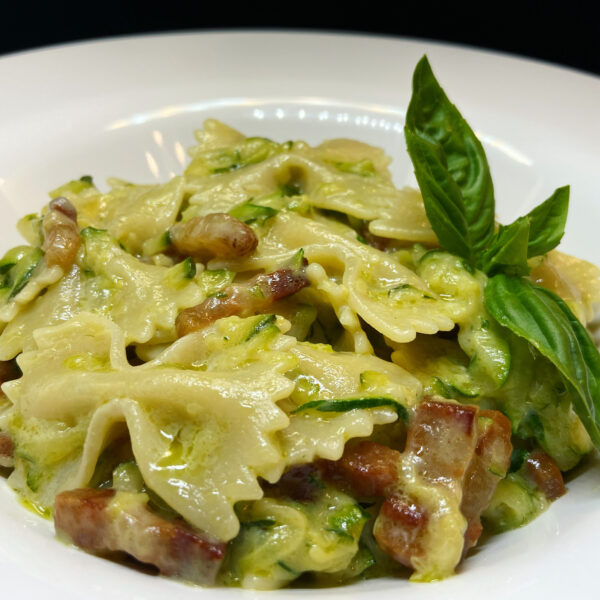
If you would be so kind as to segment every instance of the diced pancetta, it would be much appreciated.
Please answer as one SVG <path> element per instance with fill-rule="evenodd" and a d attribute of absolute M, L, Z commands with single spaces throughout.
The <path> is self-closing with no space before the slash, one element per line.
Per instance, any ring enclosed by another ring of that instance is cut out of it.
<path fill-rule="evenodd" d="M 206 534 L 193 529 L 182 520 L 170 521 L 154 513 L 147 507 L 147 495 L 115 491 L 111 489 L 77 489 L 60 493 L 55 499 L 54 520 L 56 532 L 66 536 L 77 546 L 94 553 L 103 553 L 121 551 L 127 553 L 141 562 L 154 565 L 163 575 L 179 577 L 195 583 L 212 584 L 225 554 L 226 544 L 208 538 Z"/>

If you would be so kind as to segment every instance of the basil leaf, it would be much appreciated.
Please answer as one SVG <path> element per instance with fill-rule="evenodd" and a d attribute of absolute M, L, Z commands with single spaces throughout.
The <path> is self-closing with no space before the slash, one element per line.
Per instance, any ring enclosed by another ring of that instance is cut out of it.
<path fill-rule="evenodd" d="M 530 228 L 528 258 L 545 254 L 557 246 L 563 237 L 566 223 L 569 203 L 570 187 L 565 186 L 555 190 L 552 196 L 531 211 L 527 216 L 530 221 Z"/>
<path fill-rule="evenodd" d="M 540 287 L 525 279 L 499 274 L 488 280 L 485 290 L 484 301 L 486 309 L 500 324 L 526 340 L 555 365 L 572 389 L 573 406 L 596 447 L 600 447 L 600 355 L 584 326 L 576 318 L 563 300 L 547 289 Z"/>
<path fill-rule="evenodd" d="M 530 238 L 530 223 L 528 217 L 521 217 L 508 226 L 500 225 L 499 229 L 492 240 L 489 247 L 483 252 L 478 261 L 478 268 L 490 275 L 501 272 L 511 275 L 527 275 L 530 270 L 527 262 L 528 252 L 528 242 Z"/>
<path fill-rule="evenodd" d="M 464 203 L 458 186 L 449 173 L 444 162 L 438 146 L 420 135 L 405 128 L 405 136 L 408 152 L 413 162 L 415 173 L 423 199 L 427 217 L 443 248 L 466 259 L 470 264 L 473 259 L 472 243 L 470 238 L 468 224 L 465 217 Z"/>
<path fill-rule="evenodd" d="M 407 131 L 426 138 L 438 148 L 439 165 L 444 167 L 443 181 L 450 175 L 459 190 L 462 201 L 457 202 L 455 197 L 447 198 L 463 215 L 458 223 L 449 212 L 446 217 L 461 231 L 466 228 L 465 240 L 468 246 L 468 252 L 459 254 L 473 264 L 477 254 L 488 245 L 494 233 L 495 204 L 492 180 L 484 150 L 480 142 L 458 110 L 450 101 L 434 76 L 425 55 L 416 66 L 413 76 L 413 91 L 406 117 L 405 136 Z M 430 223 L 436 234 L 443 233 L 437 237 L 445 248 L 452 251 L 447 239 L 450 230 L 447 221 L 441 229 L 439 218 Z M 416 171 L 427 168 L 422 163 L 423 155 L 410 150 L 415 146 L 407 141 L 410 155 Z M 422 191 L 428 217 L 432 211 L 432 206 L 439 198 Z M 430 174 L 438 180 L 439 168 Z M 459 240 L 457 244 L 462 245 L 464 240 Z"/>

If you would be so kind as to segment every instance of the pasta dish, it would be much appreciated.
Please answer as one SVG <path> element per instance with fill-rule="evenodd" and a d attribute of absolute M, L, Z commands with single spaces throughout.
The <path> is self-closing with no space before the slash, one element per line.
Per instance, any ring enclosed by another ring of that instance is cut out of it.
<path fill-rule="evenodd" d="M 599 444 L 600 357 L 589 332 L 600 293 L 600 271 L 593 265 L 557 251 L 567 219 L 569 187 L 559 188 L 528 214 L 505 226 L 496 222 L 493 184 L 483 146 L 439 85 L 424 57 L 416 67 L 404 135 L 420 189 L 395 188 L 384 151 L 353 139 L 330 140 L 313 147 L 302 141 L 279 142 L 245 135 L 216 120 L 205 121 L 184 174 L 162 184 L 140 185 L 113 178 L 104 192 L 87 175 L 56 188 L 41 213 L 24 216 L 17 225 L 27 244 L 8 250 L 0 261 L 0 469 L 27 508 L 53 520 L 58 537 L 100 556 L 126 554 L 168 576 L 199 584 L 271 589 L 291 585 L 338 585 L 364 578 L 397 575 L 428 582 L 452 575 L 485 530 L 493 534 L 527 524 L 567 491 L 562 478 Z"/>

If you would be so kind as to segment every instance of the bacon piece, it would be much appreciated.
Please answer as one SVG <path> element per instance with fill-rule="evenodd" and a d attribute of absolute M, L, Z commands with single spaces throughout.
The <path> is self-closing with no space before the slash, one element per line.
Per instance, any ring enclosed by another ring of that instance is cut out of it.
<path fill-rule="evenodd" d="M 194 217 L 187 221 L 175 224 L 170 230 L 171 240 L 175 248 L 179 253 L 197 258 L 204 261 L 212 257 L 227 258 L 236 258 L 248 255 L 255 250 L 258 240 L 253 230 L 243 222 L 225 213 L 213 213 L 202 217 Z"/>
<path fill-rule="evenodd" d="M 0 432 L 0 467 L 12 467 L 14 464 L 14 443 L 12 439 L 9 434 L 4 432 Z"/>
<path fill-rule="evenodd" d="M 524 474 L 549 500 L 553 500 L 565 494 L 566 490 L 561 472 L 554 460 L 548 454 L 538 449 L 531 452 L 525 461 L 522 470 Z"/>
<path fill-rule="evenodd" d="M 191 528 L 181 520 L 170 522 L 147 509 L 145 495 L 120 492 L 113 490 L 77 489 L 60 493 L 55 499 L 54 520 L 57 533 L 65 534 L 78 546 L 90 552 L 101 553 L 120 551 L 126 552 L 141 562 L 155 565 L 162 575 L 180 577 L 191 582 L 203 584 L 212 584 L 225 554 L 226 544 L 208 539 L 207 535 Z"/>
<path fill-rule="evenodd" d="M 221 292 L 208 298 L 198 305 L 184 310 L 178 316 L 176 322 L 177 333 L 179 337 L 201 329 L 220 318 L 236 315 L 245 317 L 264 312 L 276 301 L 293 294 L 305 287 L 309 283 L 303 271 L 289 268 L 283 268 L 271 273 L 258 275 L 243 284 L 233 284 L 227 287 Z"/>
<path fill-rule="evenodd" d="M 355 445 L 346 448 L 342 457 L 338 462 L 322 461 L 325 471 L 330 479 L 349 486 L 353 494 L 362 499 L 371 499 L 377 497 L 386 496 L 389 490 L 393 490 L 398 480 L 398 469 L 401 458 L 400 452 L 375 442 L 369 441 L 362 441 Z"/>
<path fill-rule="evenodd" d="M 42 227 L 44 235 L 43 249 L 45 253 L 45 261 L 48 266 L 59 266 L 65 271 L 74 263 L 81 241 L 79 230 L 77 224 L 77 213 L 75 208 L 69 200 L 63 197 L 59 197 L 52 200 L 49 204 L 49 209 L 44 218 Z"/>
<path fill-rule="evenodd" d="M 416 475 L 431 485 L 447 487 L 453 494 L 460 494 L 464 479 L 474 453 L 477 437 L 477 407 L 462 405 L 426 398 L 418 407 L 408 429 L 406 446 L 402 456 L 402 463 L 405 468 L 413 468 Z M 388 498 L 378 516 L 374 528 L 374 536 L 381 548 L 398 562 L 412 568 L 427 555 L 427 549 L 422 545 L 429 527 L 436 527 L 436 522 L 421 503 L 403 492 L 399 498 Z"/>
<path fill-rule="evenodd" d="M 374 534 L 380 548 L 395 560 L 405 566 L 412 567 L 412 557 L 421 556 L 426 552 L 422 546 L 422 537 L 429 520 L 427 512 L 417 503 L 406 495 L 400 494 L 388 496 L 382 505 L 377 519 Z"/>
<path fill-rule="evenodd" d="M 419 476 L 432 483 L 446 485 L 454 489 L 461 485 L 475 448 L 477 429 L 477 407 L 430 399 L 425 399 L 418 407 L 407 433 L 407 439 L 404 456 L 411 454 Z"/>
<path fill-rule="evenodd" d="M 468 524 L 464 544 L 459 536 L 455 549 L 456 559 L 476 542 L 481 532 L 480 514 L 487 507 L 499 481 L 508 469 L 512 449 L 510 420 L 497 411 L 480 411 L 476 406 L 462 405 L 439 399 L 425 398 L 417 408 L 408 428 L 405 448 L 402 453 L 374 442 L 364 441 L 347 448 L 339 462 L 321 461 L 325 475 L 336 483 L 347 486 L 358 498 L 369 499 L 383 496 L 384 500 L 374 526 L 374 537 L 383 551 L 402 564 L 412 568 L 425 564 L 429 549 L 424 544 L 437 526 L 441 515 L 411 495 L 410 487 L 399 478 L 402 469 L 417 477 L 421 486 L 447 489 L 450 497 L 456 497 L 456 510 L 462 497 L 460 509 Z M 452 564 L 443 566 L 451 572 Z"/>
<path fill-rule="evenodd" d="M 510 420 L 500 412 L 492 410 L 483 410 L 479 412 L 477 445 L 466 475 L 463 487 L 463 495 L 461 505 L 461 511 L 467 520 L 468 527 L 465 533 L 465 542 L 463 553 L 475 545 L 481 534 L 482 530 L 480 515 L 487 508 L 499 482 L 505 475 L 509 468 L 512 450 L 511 437 L 512 429 Z"/>
<path fill-rule="evenodd" d="M 72 221 L 77 222 L 77 213 L 76 209 L 72 203 L 68 199 L 64 197 L 57 197 L 52 200 L 49 204 L 49 210 L 56 210 L 60 212 L 65 216 Z"/>

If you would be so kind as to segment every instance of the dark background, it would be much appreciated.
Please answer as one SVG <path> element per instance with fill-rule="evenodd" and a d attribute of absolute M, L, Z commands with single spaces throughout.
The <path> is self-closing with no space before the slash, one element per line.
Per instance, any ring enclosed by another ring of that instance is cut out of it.
<path fill-rule="evenodd" d="M 600 75 L 600 21 L 593 12 L 594 2 L 563 1 L 531 2 L 491 2 L 421 1 L 385 3 L 370 0 L 356 0 L 356 4 L 341 0 L 335 3 L 291 1 L 269 5 L 258 0 L 248 0 L 240 7 L 228 0 L 199 1 L 192 3 L 167 1 L 157 5 L 147 1 L 116 2 L 112 1 L 77 3 L 46 2 L 39 5 L 9 0 L 4 2 L 0 17 L 0 54 L 71 41 L 111 36 L 164 31 L 258 28 L 279 28 L 359 32 L 433 39 L 498 50 L 545 60 Z"/>

